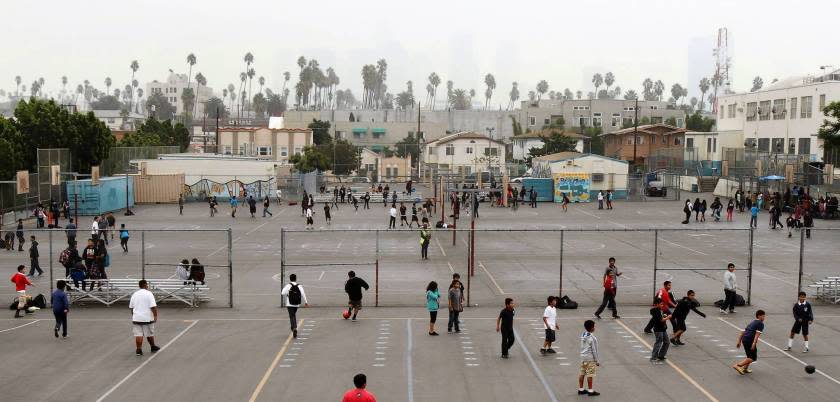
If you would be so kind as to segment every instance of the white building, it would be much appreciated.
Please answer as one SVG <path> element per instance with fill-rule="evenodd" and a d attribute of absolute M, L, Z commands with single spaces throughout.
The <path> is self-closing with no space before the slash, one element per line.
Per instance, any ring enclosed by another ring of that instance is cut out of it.
<path fill-rule="evenodd" d="M 561 202 L 563 193 L 567 194 L 573 202 L 588 202 L 592 200 L 597 200 L 598 191 L 612 191 L 617 199 L 627 198 L 629 162 L 598 155 L 573 152 L 561 152 L 534 158 L 532 163 L 533 167 L 532 176 L 539 178 L 552 178 L 554 182 L 554 202 Z"/>
<path fill-rule="evenodd" d="M 94 116 L 101 121 L 111 130 L 127 130 L 132 131 L 138 129 L 145 119 L 144 114 L 131 112 L 122 117 L 122 110 L 93 110 Z"/>
<path fill-rule="evenodd" d="M 824 119 L 821 110 L 830 102 L 840 100 L 840 70 L 835 70 L 818 77 L 810 76 L 793 77 L 778 81 L 759 91 L 724 95 L 719 98 L 717 124 L 719 135 L 741 135 L 744 140 L 744 146 L 767 152 L 783 154 L 809 155 L 811 161 L 821 161 L 823 157 L 822 141 L 817 138 L 817 133 Z"/>
<path fill-rule="evenodd" d="M 514 160 L 526 160 L 530 155 L 531 148 L 538 148 L 544 146 L 543 137 L 549 137 L 553 134 L 551 130 L 545 130 L 541 131 L 535 131 L 508 138 L 512 144 L 512 156 Z M 585 136 L 572 132 L 562 132 L 561 135 L 574 139 L 576 143 L 575 150 L 578 152 L 583 152 L 584 142 Z"/>
<path fill-rule="evenodd" d="M 194 78 L 189 82 L 187 75 L 171 72 L 165 82 L 160 82 L 156 80 L 146 84 L 146 97 L 153 95 L 152 94 L 159 93 L 165 97 L 176 109 L 176 114 L 180 115 L 184 113 L 184 103 L 181 97 L 184 90 L 189 86 L 195 93 L 197 84 Z M 203 116 L 204 112 L 204 103 L 214 96 L 212 87 L 202 86 L 197 91 L 195 102 L 196 106 L 195 116 Z M 172 116 L 157 116 L 161 119 L 166 119 Z"/>
<path fill-rule="evenodd" d="M 425 144 L 422 157 L 427 170 L 436 171 L 442 173 L 449 173 L 470 174 L 478 172 L 491 171 L 497 174 L 501 174 L 501 170 L 505 165 L 505 144 L 488 136 L 473 132 L 461 132 L 450 134 Z"/>

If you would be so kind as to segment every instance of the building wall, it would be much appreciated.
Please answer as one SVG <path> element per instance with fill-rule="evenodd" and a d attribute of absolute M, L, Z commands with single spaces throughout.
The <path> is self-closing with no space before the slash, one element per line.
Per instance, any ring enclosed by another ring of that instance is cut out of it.
<path fill-rule="evenodd" d="M 605 134 L 622 129 L 622 125 L 627 122 L 631 123 L 636 116 L 634 100 L 600 99 L 598 100 L 541 100 L 536 107 L 529 101 L 523 101 L 517 115 L 517 120 L 523 129 L 537 130 L 549 125 L 558 118 L 562 116 L 565 121 L 565 128 L 580 128 L 582 122 L 585 127 L 591 127 L 597 123 L 600 116 L 600 124 Z M 678 127 L 684 127 L 685 112 L 677 109 L 668 109 L 668 102 L 652 101 L 639 101 L 638 120 L 647 117 L 653 123 L 659 122 L 663 123 L 671 117 L 676 118 Z"/>
<path fill-rule="evenodd" d="M 550 163 L 552 174 L 561 173 L 580 173 L 589 174 L 592 179 L 589 190 L 590 194 L 590 199 L 596 200 L 598 191 L 612 190 L 615 194 L 616 198 L 626 198 L 627 192 L 629 168 L 629 164 L 623 161 L 607 159 L 595 156 L 583 156 L 578 158 Z M 593 174 L 603 174 L 603 180 L 599 181 L 595 181 Z"/>
<path fill-rule="evenodd" d="M 186 74 L 177 74 L 171 73 L 166 81 L 160 82 L 157 80 L 147 83 L 145 93 L 147 97 L 152 95 L 153 93 L 158 92 L 169 100 L 170 104 L 176 107 L 176 114 L 184 114 L 184 105 L 181 96 L 184 89 L 188 87 L 188 80 Z M 212 87 L 202 86 L 197 91 L 195 102 L 196 102 L 196 111 L 195 116 L 202 116 L 204 113 L 204 102 L 214 96 Z M 196 92 L 196 83 L 194 77 L 189 86 Z M 169 118 L 169 116 L 158 116 L 163 119 Z"/>
<path fill-rule="evenodd" d="M 824 119 L 820 106 L 820 100 L 824 95 L 824 105 L 840 100 L 840 81 L 808 82 L 807 78 L 786 80 L 761 91 L 720 96 L 717 119 L 719 131 L 741 131 L 745 141 L 755 142 L 759 151 L 775 152 L 774 143 L 782 143 L 782 153 L 791 153 L 791 145 L 794 154 L 809 154 L 812 160 L 822 160 L 822 141 L 817 139 L 817 132 Z M 810 97 L 811 108 L 803 110 L 803 97 Z M 753 106 L 757 109 L 764 104 L 761 114 L 754 112 Z M 795 113 L 791 103 L 793 98 L 796 103 Z M 773 113 L 774 108 L 780 113 Z M 783 99 L 784 107 L 780 104 Z"/>
<path fill-rule="evenodd" d="M 407 177 L 411 176 L 411 156 L 404 158 L 393 156 L 394 157 L 380 158 L 379 161 L 379 169 L 378 169 L 380 180 L 395 180 L 404 181 Z"/>
<path fill-rule="evenodd" d="M 292 155 L 303 152 L 303 148 L 312 144 L 313 138 L 312 131 L 304 132 L 299 132 L 276 129 L 261 128 L 255 129 L 232 129 L 219 129 L 219 153 L 224 154 L 246 156 L 254 156 L 268 158 L 287 164 Z"/>
<path fill-rule="evenodd" d="M 656 149 L 673 147 L 678 146 L 684 146 L 685 136 L 682 134 L 667 135 L 638 133 L 639 141 L 636 145 L 636 157 L 641 159 L 646 158 Z M 616 135 L 608 135 L 604 137 L 605 152 L 605 156 L 622 160 L 632 160 L 634 154 L 633 133 Z M 666 143 L 663 143 L 663 136 Z"/>
<path fill-rule="evenodd" d="M 428 165 L 435 165 L 439 171 L 446 171 L 457 172 L 460 170 L 466 173 L 474 173 L 478 171 L 485 171 L 488 167 L 487 161 L 480 161 L 479 159 L 484 156 L 485 148 L 496 149 L 496 159 L 491 162 L 490 168 L 494 170 L 505 166 L 505 145 L 497 142 L 479 139 L 458 139 L 439 145 L 427 145 L 423 151 L 424 163 Z M 447 154 L 447 146 L 451 144 L 453 152 L 451 156 Z"/>
<path fill-rule="evenodd" d="M 161 159 L 148 159 L 131 161 L 139 164 L 140 168 L 143 175 L 176 175 L 181 174 L 185 176 L 184 181 L 186 185 L 193 185 L 202 179 L 207 179 L 219 183 L 226 183 L 233 180 L 239 180 L 247 183 L 260 180 L 267 181 L 283 168 L 275 161 L 270 161 L 250 159 L 240 159 L 220 157 L 211 157 L 207 158 Z"/>

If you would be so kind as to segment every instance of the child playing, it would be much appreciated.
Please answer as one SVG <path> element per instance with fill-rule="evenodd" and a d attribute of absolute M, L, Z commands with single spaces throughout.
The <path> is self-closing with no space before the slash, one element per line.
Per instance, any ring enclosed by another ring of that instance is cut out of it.
<path fill-rule="evenodd" d="M 59 338 L 59 329 L 61 329 L 63 338 L 67 338 L 67 315 L 69 311 L 69 298 L 65 292 L 66 284 L 65 280 L 59 280 L 57 283 L 57 289 L 52 292 L 51 301 L 52 308 L 55 318 L 54 337 Z"/>
<path fill-rule="evenodd" d="M 555 330 L 559 330 L 559 327 L 557 323 L 556 300 L 555 296 L 548 296 L 547 303 L 542 319 L 544 324 L 545 334 L 545 338 L 543 346 L 540 350 L 541 355 L 554 354 L 557 352 L 551 348 L 552 343 L 556 340 Z"/>
<path fill-rule="evenodd" d="M 595 322 L 591 320 L 587 320 L 584 324 L 585 331 L 580 335 L 580 354 L 581 360 L 578 395 L 583 395 L 596 396 L 601 394 L 593 390 L 593 381 L 597 371 L 597 367 L 600 366 L 598 350 L 598 342 L 593 333 L 595 329 Z M 586 377 L 588 388 L 584 389 L 584 380 Z"/>
<path fill-rule="evenodd" d="M 784 350 L 789 352 L 791 349 L 795 334 L 799 334 L 801 330 L 804 341 L 804 346 L 803 353 L 807 353 L 809 350 L 809 326 L 813 321 L 813 313 L 811 305 L 806 299 L 806 292 L 799 292 L 798 297 L 798 302 L 794 304 L 793 309 L 794 323 L 790 333 L 787 346 Z"/>
<path fill-rule="evenodd" d="M 753 371 L 748 367 L 754 362 L 758 360 L 757 344 L 764 328 L 765 311 L 759 309 L 755 314 L 756 319 L 751 322 L 741 333 L 737 342 L 736 347 L 743 345 L 746 357 L 740 362 L 735 363 L 732 367 L 742 375 Z"/>
<path fill-rule="evenodd" d="M 652 329 L 655 335 L 656 339 L 655 343 L 652 349 L 650 360 L 652 362 L 659 362 L 665 360 L 669 345 L 666 322 L 672 317 L 668 311 L 665 300 L 658 297 L 654 299 L 654 306 L 650 309 L 651 321 L 654 323 Z"/>
<path fill-rule="evenodd" d="M 127 229 L 125 229 L 125 224 L 121 224 L 120 230 L 119 232 L 120 242 L 124 253 L 128 252 L 127 244 L 129 239 L 129 233 Z"/>

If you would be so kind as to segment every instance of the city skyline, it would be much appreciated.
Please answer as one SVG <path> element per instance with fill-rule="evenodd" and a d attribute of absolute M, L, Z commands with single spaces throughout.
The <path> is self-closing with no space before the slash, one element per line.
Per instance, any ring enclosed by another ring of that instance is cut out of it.
<path fill-rule="evenodd" d="M 132 59 L 141 62 L 135 77 L 142 83 L 165 80 L 169 70 L 187 74 L 186 54 L 193 53 L 198 57 L 191 74 L 202 73 L 217 92 L 231 83 L 238 86 L 243 54 L 253 52 L 256 75 L 266 77 L 266 86 L 277 92 L 283 86 L 283 72 L 291 72 L 291 87 L 297 80 L 299 56 L 318 60 L 322 69 L 333 67 L 341 80 L 338 89 L 350 89 L 360 99 L 362 91 L 361 67 L 383 58 L 388 61 L 388 91 L 395 94 L 405 90 L 407 80 L 413 81 L 415 97 L 422 101 L 429 73 L 436 72 L 444 82 L 453 79 L 455 88 L 475 89 L 478 98 L 484 100 L 484 75 L 494 74 L 497 85 L 489 108 L 506 106 L 512 82 L 519 82 L 520 100 L 524 100 L 540 79 L 548 82 L 551 90 L 593 91 L 592 74 L 614 72 L 617 86 L 640 93 L 642 79 L 662 80 L 666 86 L 664 100 L 674 82 L 688 88 L 690 97 L 699 95 L 697 76 L 705 71 L 709 78 L 715 69 L 711 46 L 703 58 L 703 43 L 713 44 L 718 27 L 727 26 L 731 35 L 733 90 L 749 91 L 754 76 L 761 76 L 766 86 L 775 78 L 820 72 L 819 66 L 833 63 L 821 54 L 838 54 L 840 45 L 829 41 L 830 14 L 797 9 L 781 11 L 784 2 L 768 2 L 758 9 L 751 4 L 726 1 L 689 2 L 682 4 L 648 0 L 615 4 L 605 1 L 563 5 L 546 2 L 526 4 L 519 23 L 512 19 L 518 14 L 506 9 L 431 1 L 409 12 L 381 1 L 367 1 L 363 6 L 327 1 L 318 14 L 272 2 L 254 1 L 247 3 L 245 30 L 240 28 L 224 2 L 211 2 L 197 10 L 193 4 L 151 1 L 131 12 L 130 21 L 113 17 L 113 3 L 96 0 L 83 7 L 49 1 L 48 13 L 39 12 L 46 6 L 19 2 L 8 5 L 12 15 L 44 14 L 35 22 L 25 18 L 12 18 L 2 29 L 8 38 L 25 31 L 30 39 L 9 44 L 11 57 L 0 65 L 0 88 L 14 92 L 14 77 L 20 75 L 24 86 L 43 76 L 45 93 L 57 93 L 61 87 L 60 76 L 67 75 L 69 89 L 87 79 L 96 87 L 105 87 L 104 78 L 111 77 L 117 89 L 130 81 Z M 211 33 L 216 20 L 227 19 L 217 33 Z"/>

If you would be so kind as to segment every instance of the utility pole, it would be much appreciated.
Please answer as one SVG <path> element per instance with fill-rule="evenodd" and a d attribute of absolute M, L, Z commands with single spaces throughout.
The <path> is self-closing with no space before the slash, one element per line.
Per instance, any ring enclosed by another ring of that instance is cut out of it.
<path fill-rule="evenodd" d="M 421 128 L 420 124 L 421 116 L 420 103 L 418 100 L 417 105 L 417 128 L 416 132 L 417 142 L 417 162 L 416 160 L 418 178 L 420 177 L 420 155 L 421 151 L 420 147 L 421 141 Z M 408 152 L 403 152 L 406 153 Z"/>
<path fill-rule="evenodd" d="M 215 134 L 216 132 L 215 143 L 215 153 L 218 154 L 219 152 L 218 145 L 219 147 L 219 108 L 217 105 L 216 112 L 216 127 Z M 206 148 L 205 151 L 206 153 Z"/>
<path fill-rule="evenodd" d="M 634 111 L 634 127 L 633 150 L 633 166 L 635 170 L 635 166 L 637 155 L 637 140 L 638 118 L 638 97 L 636 97 Z"/>

